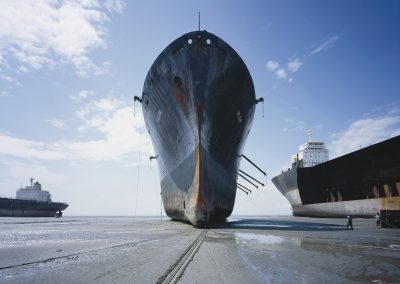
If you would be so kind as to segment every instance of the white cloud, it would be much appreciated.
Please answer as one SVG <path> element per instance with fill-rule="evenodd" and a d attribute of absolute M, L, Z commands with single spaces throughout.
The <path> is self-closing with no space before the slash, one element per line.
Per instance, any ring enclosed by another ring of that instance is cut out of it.
<path fill-rule="evenodd" d="M 79 98 L 87 98 L 94 95 L 94 92 L 89 90 L 81 90 L 78 95 Z"/>
<path fill-rule="evenodd" d="M 338 34 L 330 38 L 325 42 L 313 50 L 311 51 L 310 55 L 312 55 L 318 53 L 322 51 L 330 48 L 334 46 L 336 42 L 339 38 Z"/>
<path fill-rule="evenodd" d="M 276 70 L 275 74 L 276 74 L 278 78 L 283 79 L 281 78 L 286 78 L 287 76 L 287 75 L 286 71 L 282 68 L 281 68 L 277 70 Z"/>
<path fill-rule="evenodd" d="M 294 73 L 295 72 L 297 72 L 302 65 L 302 62 L 297 58 L 291 61 L 289 61 L 287 70 Z"/>
<path fill-rule="evenodd" d="M 287 68 L 282 68 L 278 61 L 273 60 L 269 60 L 266 65 L 266 69 L 274 72 L 278 79 L 284 79 L 289 83 L 293 83 L 293 78 L 287 75 L 289 74 L 298 72 L 302 65 L 303 65 L 304 61 L 303 62 L 298 58 L 294 58 L 296 59 L 289 60 L 287 64 Z M 325 42 L 310 52 L 309 56 L 313 55 L 322 51 L 330 48 L 334 46 L 339 37 L 340 36 L 336 35 L 330 38 Z M 303 56 L 303 59 L 307 57 L 308 56 Z"/>
<path fill-rule="evenodd" d="M 85 99 L 86 99 L 95 95 L 95 92 L 91 90 L 82 90 L 77 94 L 79 95 L 71 95 L 70 98 L 72 100 L 75 102 L 81 102 Z"/>
<path fill-rule="evenodd" d="M 24 181 L 29 182 L 25 179 L 27 179 L 27 173 L 31 177 L 33 177 L 43 184 L 60 184 L 64 182 L 65 178 L 63 175 L 55 173 L 51 171 L 45 166 L 38 163 L 25 163 L 17 161 L 13 161 L 3 160 L 2 162 L 7 168 L 9 172 L 9 176 L 14 180 L 22 182 Z M 45 186 L 44 190 L 48 190 Z"/>
<path fill-rule="evenodd" d="M 154 153 L 149 137 L 146 132 L 143 118 L 140 112 L 134 118 L 132 108 L 124 106 L 122 101 L 115 99 L 100 99 L 89 103 L 77 112 L 77 116 L 82 120 L 83 124 L 80 128 L 80 131 L 85 131 L 89 129 L 93 129 L 99 132 L 102 137 L 96 140 L 74 141 L 65 141 L 45 142 L 35 141 L 12 137 L 4 134 L 0 134 L 0 156 L 10 156 L 28 159 L 32 158 L 44 160 L 60 160 L 83 161 L 98 161 L 117 160 L 122 159 L 128 155 L 136 153 L 140 151 L 149 155 Z"/>
<path fill-rule="evenodd" d="M 34 158 L 46 160 L 61 160 L 67 158 L 67 154 L 58 145 L 54 144 L 49 144 L 42 142 L 35 141 L 12 137 L 4 134 L 0 134 L 0 156 L 11 156 L 23 158 Z"/>
<path fill-rule="evenodd" d="M 116 99 L 103 99 L 105 98 L 93 102 L 94 110 L 95 111 L 108 111 L 106 112 L 112 111 L 118 108 L 122 105 L 122 102 L 120 100 Z"/>
<path fill-rule="evenodd" d="M 106 0 L 104 4 L 105 8 L 110 12 L 115 12 L 122 13 L 125 7 L 125 3 L 121 0 Z"/>
<path fill-rule="evenodd" d="M 274 72 L 277 77 L 277 78 L 282 79 L 287 77 L 287 73 L 284 68 L 279 68 L 279 66 L 280 66 L 278 62 L 273 60 L 269 60 L 266 65 L 266 69 L 270 70 L 270 71 Z"/>
<path fill-rule="evenodd" d="M 122 158 L 126 155 L 131 153 L 140 151 L 150 155 L 153 151 L 151 143 L 148 136 L 145 132 L 143 119 L 140 114 L 133 118 L 132 108 L 126 107 L 121 107 L 111 112 L 110 115 L 96 114 L 96 119 L 87 121 L 88 127 L 92 127 L 105 134 L 104 139 L 91 141 L 64 143 L 62 145 L 71 155 L 75 160 L 116 160 Z"/>
<path fill-rule="evenodd" d="M 17 68 L 18 72 L 27 73 L 29 72 L 29 69 L 23 65 L 21 65 Z"/>
<path fill-rule="evenodd" d="M 296 126 L 300 128 L 300 129 L 304 129 L 305 123 L 304 121 L 298 121 L 297 123 L 296 121 Z"/>
<path fill-rule="evenodd" d="M 286 118 L 285 121 L 285 122 L 289 124 L 289 127 L 287 127 L 283 128 L 283 131 L 286 132 L 300 131 L 304 131 L 305 129 L 306 123 L 303 121 L 294 121 L 294 120 L 290 118 Z"/>
<path fill-rule="evenodd" d="M 268 70 L 273 71 L 274 71 L 279 68 L 279 63 L 275 61 L 270 60 L 270 61 L 267 62 L 266 67 Z"/>
<path fill-rule="evenodd" d="M 122 102 L 117 99 L 109 99 L 103 98 L 98 100 L 90 102 L 76 112 L 77 117 L 81 119 L 84 123 L 78 130 L 83 131 L 90 128 L 94 128 L 101 131 L 103 126 L 109 118 L 114 111 L 122 106 Z"/>
<path fill-rule="evenodd" d="M 398 106 L 393 106 L 393 108 L 392 106 L 388 112 L 389 115 L 394 115 L 400 112 L 400 107 Z"/>
<path fill-rule="evenodd" d="M 0 79 L 3 80 L 11 82 L 14 81 L 14 77 L 13 79 L 12 77 L 0 74 Z"/>
<path fill-rule="evenodd" d="M 3 80 L 10 83 L 14 84 L 16 86 L 21 86 L 20 82 L 15 78 L 13 77 L 1 74 L 0 75 L 0 80 Z"/>
<path fill-rule="evenodd" d="M 46 120 L 54 127 L 60 129 L 66 129 L 66 126 L 64 121 L 60 120 L 53 119 L 55 120 Z"/>
<path fill-rule="evenodd" d="M 278 79 L 284 79 L 288 77 L 288 72 L 294 73 L 298 71 L 302 64 L 302 62 L 297 58 L 293 60 L 288 62 L 287 69 L 283 68 L 281 68 L 279 63 L 278 62 L 273 60 L 269 60 L 266 65 L 266 69 L 270 70 L 270 71 L 274 72 Z M 290 84 L 293 80 L 292 78 L 288 78 L 287 80 Z"/>
<path fill-rule="evenodd" d="M 35 69 L 40 69 L 45 67 L 68 63 L 73 65 L 76 69 L 78 74 L 84 76 L 90 74 L 104 74 L 104 66 L 97 66 L 87 55 L 96 48 L 105 48 L 106 25 L 109 21 L 108 13 L 115 12 L 122 12 L 125 3 L 117 0 L 103 2 L 99 0 L 84 1 L 70 0 L 61 1 L 31 0 L 24 1 L 0 1 L 0 64 L 4 64 L 9 59 L 15 59 L 24 66 L 23 72 L 27 72 L 28 68 Z"/>
<path fill-rule="evenodd" d="M 400 134 L 400 116 L 381 116 L 383 117 L 359 119 L 351 123 L 347 130 L 332 135 L 332 140 L 330 144 L 330 156 L 334 158 L 356 150 L 361 147 L 365 147 L 395 136 Z"/>

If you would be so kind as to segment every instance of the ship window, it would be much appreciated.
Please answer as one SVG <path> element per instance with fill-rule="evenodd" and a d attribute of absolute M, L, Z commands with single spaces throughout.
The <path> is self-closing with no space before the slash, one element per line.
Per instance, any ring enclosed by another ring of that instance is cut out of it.
<path fill-rule="evenodd" d="M 209 39 L 206 40 L 206 41 L 209 46 L 211 44 L 211 40 Z"/>
<path fill-rule="evenodd" d="M 189 45 L 191 45 L 193 41 L 191 40 L 193 39 L 189 39 L 188 42 Z"/>

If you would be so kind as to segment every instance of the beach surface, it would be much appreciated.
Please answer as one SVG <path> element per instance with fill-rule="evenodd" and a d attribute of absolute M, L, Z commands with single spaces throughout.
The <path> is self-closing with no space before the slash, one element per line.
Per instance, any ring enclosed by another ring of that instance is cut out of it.
<path fill-rule="evenodd" d="M 153 217 L 78 217 L 66 216 L 62 218 L 0 218 L 0 283 L 272 283 L 398 283 L 400 276 L 400 229 L 376 229 L 374 219 L 353 219 L 354 231 L 346 228 L 346 219 L 327 219 L 290 217 L 231 217 L 226 223 L 205 229 L 199 229 L 184 223 Z"/>

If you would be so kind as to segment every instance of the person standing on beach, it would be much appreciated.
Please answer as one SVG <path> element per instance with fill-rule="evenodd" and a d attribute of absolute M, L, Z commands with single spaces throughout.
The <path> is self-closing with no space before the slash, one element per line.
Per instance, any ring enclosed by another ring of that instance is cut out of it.
<path fill-rule="evenodd" d="M 378 211 L 376 215 L 375 214 L 376 222 L 376 227 L 381 228 L 381 221 L 380 214 Z"/>
<path fill-rule="evenodd" d="M 348 221 L 347 222 L 347 226 L 345 227 L 349 228 L 350 227 L 352 231 L 353 229 L 352 218 L 349 214 L 347 217 Z"/>

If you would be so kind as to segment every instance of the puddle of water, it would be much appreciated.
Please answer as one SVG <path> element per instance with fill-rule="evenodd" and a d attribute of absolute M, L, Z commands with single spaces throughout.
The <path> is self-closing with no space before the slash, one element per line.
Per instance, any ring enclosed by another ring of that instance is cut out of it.
<path fill-rule="evenodd" d="M 400 245 L 389 245 L 390 248 L 396 250 L 400 250 Z"/>
<path fill-rule="evenodd" d="M 247 233 L 235 232 L 235 238 L 237 243 L 243 244 L 254 243 L 272 245 L 277 244 L 281 244 L 284 240 L 284 238 L 280 236 L 270 235 L 259 234 Z"/>
<path fill-rule="evenodd" d="M 291 228 L 294 227 L 289 225 L 271 224 L 241 224 L 239 223 L 232 226 L 237 227 L 263 227 L 280 228 Z"/>

